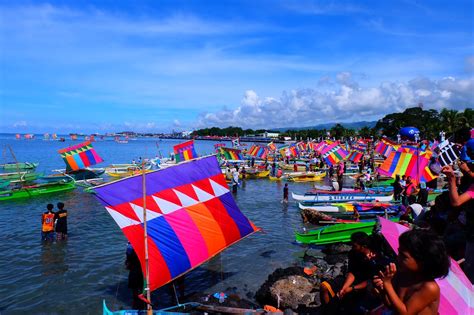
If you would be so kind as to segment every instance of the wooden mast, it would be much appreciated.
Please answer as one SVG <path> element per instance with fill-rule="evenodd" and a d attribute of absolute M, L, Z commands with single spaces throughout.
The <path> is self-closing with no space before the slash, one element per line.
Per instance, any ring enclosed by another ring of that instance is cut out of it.
<path fill-rule="evenodd" d="M 147 301 L 151 301 L 151 295 L 149 283 L 149 261 L 148 252 L 147 229 L 146 206 L 146 183 L 145 168 L 145 164 L 142 160 L 142 180 L 143 202 L 143 211 L 144 233 L 144 239 L 145 261 L 145 278 L 146 284 L 145 288 L 146 294 Z M 152 305 L 149 303 L 147 303 L 147 315 L 152 315 Z"/>

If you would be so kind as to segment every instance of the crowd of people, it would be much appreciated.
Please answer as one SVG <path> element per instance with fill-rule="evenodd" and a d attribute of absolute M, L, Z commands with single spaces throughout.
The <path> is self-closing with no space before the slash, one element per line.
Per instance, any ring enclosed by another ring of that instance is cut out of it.
<path fill-rule="evenodd" d="M 446 277 L 449 271 L 450 257 L 461 267 L 469 280 L 474 284 L 474 139 L 470 139 L 464 144 L 459 162 L 455 165 L 446 165 L 440 170 L 445 177 L 445 185 L 448 190 L 439 195 L 433 203 L 427 203 L 426 183 L 414 184 L 410 177 L 397 177 L 394 183 L 395 198 L 407 207 L 400 218 L 401 222 L 410 225 L 412 229 L 402 234 L 399 239 L 398 255 L 393 257 L 393 251 L 387 249 L 386 244 L 375 234 L 370 237 L 360 232 L 352 234 L 352 249 L 349 254 L 348 269 L 345 276 L 321 282 L 320 291 L 324 314 L 437 314 L 440 301 L 440 289 L 435 279 Z"/>

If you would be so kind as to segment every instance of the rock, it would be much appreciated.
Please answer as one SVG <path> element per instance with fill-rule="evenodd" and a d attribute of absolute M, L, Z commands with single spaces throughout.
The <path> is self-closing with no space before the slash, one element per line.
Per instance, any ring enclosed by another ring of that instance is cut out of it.
<path fill-rule="evenodd" d="M 272 299 L 277 301 L 276 305 L 280 308 L 289 308 L 296 310 L 300 304 L 306 305 L 310 305 L 314 302 L 316 293 L 314 291 L 314 286 L 313 282 L 306 278 L 301 276 L 290 276 L 287 278 L 278 280 L 270 287 L 270 292 Z"/>
<path fill-rule="evenodd" d="M 331 244 L 326 246 L 323 250 L 324 253 L 328 255 L 345 254 L 346 254 L 351 250 L 351 246 L 350 246 L 346 244 L 339 243 L 335 244 Z"/>
<path fill-rule="evenodd" d="M 300 212 L 304 223 L 318 224 L 321 221 L 331 221 L 334 219 L 333 218 L 325 214 L 319 212 L 315 210 L 308 209 L 304 209 Z"/>
<path fill-rule="evenodd" d="M 296 310 L 300 304 L 308 306 L 314 304 L 319 286 L 315 278 L 307 276 L 301 267 L 291 267 L 284 269 L 278 268 L 274 273 L 270 274 L 267 280 L 256 293 L 256 300 L 262 305 L 268 304 L 282 309 L 289 308 Z"/>

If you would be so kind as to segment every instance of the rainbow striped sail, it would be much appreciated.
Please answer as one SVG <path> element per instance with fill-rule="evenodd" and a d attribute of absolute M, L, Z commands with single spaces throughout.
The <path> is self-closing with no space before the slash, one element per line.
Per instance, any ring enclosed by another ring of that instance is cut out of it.
<path fill-rule="evenodd" d="M 144 175 L 146 186 L 146 214 L 148 241 L 150 290 L 154 290 L 197 267 L 241 239 L 259 230 L 240 210 L 234 200 L 219 166 L 216 157 L 210 156 L 142 175 L 138 175 L 100 186 L 94 188 L 96 195 L 119 226 L 137 253 L 143 270 L 145 270 L 143 211 L 144 203 L 142 183 Z"/>
<path fill-rule="evenodd" d="M 75 170 L 83 169 L 89 166 L 97 164 L 104 160 L 97 154 L 95 150 L 92 146 L 90 141 L 87 141 L 64 149 L 59 150 L 58 152 L 61 156 L 66 164 L 68 169 Z"/>
<path fill-rule="evenodd" d="M 347 160 L 348 160 L 354 163 L 358 163 L 360 161 L 364 154 L 359 152 L 359 151 L 354 150 L 348 155 Z"/>
<path fill-rule="evenodd" d="M 432 156 L 432 152 L 428 150 L 426 151 L 417 151 L 412 148 L 414 147 L 406 146 L 400 146 L 397 151 L 392 151 L 388 157 L 378 169 L 378 171 L 381 175 L 393 177 L 397 175 L 403 176 L 402 175 L 410 176 L 417 182 L 422 181 L 429 182 L 438 176 L 433 174 L 429 168 L 429 161 Z"/>
<path fill-rule="evenodd" d="M 335 142 L 325 147 L 321 152 L 323 158 L 328 165 L 334 165 L 345 159 L 349 153 L 340 146 L 338 142 Z"/>
<path fill-rule="evenodd" d="M 224 156 L 226 160 L 243 160 L 243 157 L 241 153 L 241 150 L 237 149 L 222 147 L 219 148 L 221 154 Z"/>
<path fill-rule="evenodd" d="M 197 154 L 194 147 L 194 140 L 190 140 L 185 142 L 184 142 L 174 146 L 173 148 L 176 162 L 180 162 L 193 159 L 197 157 Z"/>

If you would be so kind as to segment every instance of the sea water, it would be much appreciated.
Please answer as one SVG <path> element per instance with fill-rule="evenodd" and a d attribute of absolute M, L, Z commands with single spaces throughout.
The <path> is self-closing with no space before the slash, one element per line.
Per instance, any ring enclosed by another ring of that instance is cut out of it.
<path fill-rule="evenodd" d="M 15 201 L 0 201 L 0 313 L 101 314 L 103 299 L 112 310 L 131 308 L 131 297 L 127 285 L 128 272 L 124 266 L 127 241 L 120 229 L 96 198 L 79 187 L 74 191 Z M 276 268 L 289 266 L 297 262 L 304 248 L 294 243 L 294 232 L 303 228 L 297 204 L 292 200 L 287 204 L 281 204 L 284 182 L 257 179 L 243 181 L 234 197 L 242 212 L 263 231 L 250 236 L 227 249 L 207 263 L 188 273 L 185 278 L 185 296 L 195 293 L 213 294 L 219 292 L 238 295 L 252 301 L 256 291 Z M 40 162 L 37 171 L 48 174 L 51 170 L 65 167 L 58 150 L 81 142 L 73 141 L 16 140 L 13 135 L 0 135 L 1 147 L 3 151 L 1 163 L 14 161 L 8 147 L 10 147 L 18 161 Z M 152 158 L 158 156 L 169 156 L 173 146 L 183 140 L 161 140 L 154 138 L 141 138 L 122 145 L 111 140 L 93 142 L 94 148 L 105 161 L 96 167 L 103 167 L 115 163 L 129 163 L 140 158 Z M 68 241 L 49 244 L 41 244 L 41 216 L 49 202 L 55 204 L 62 201 L 68 211 Z M 159 306 L 173 305 L 172 290 L 164 288 L 153 292 L 153 302 Z M 197 153 L 202 155 L 213 153 L 215 141 L 196 141 L 195 146 Z M 312 183 L 290 183 L 290 192 L 303 193 L 311 188 Z"/>

